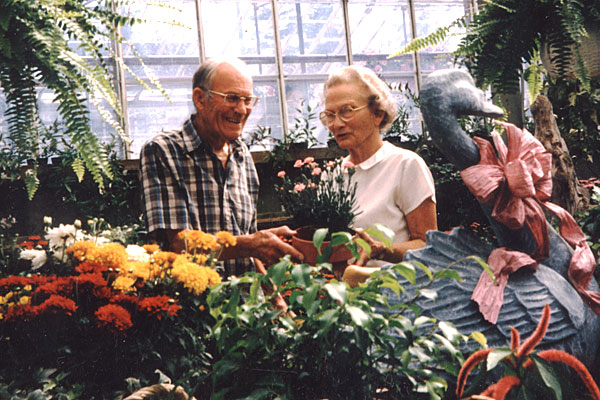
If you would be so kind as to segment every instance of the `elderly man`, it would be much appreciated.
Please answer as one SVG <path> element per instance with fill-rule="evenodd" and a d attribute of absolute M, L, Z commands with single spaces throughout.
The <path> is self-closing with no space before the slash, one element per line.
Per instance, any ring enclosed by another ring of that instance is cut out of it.
<path fill-rule="evenodd" d="M 144 145 L 140 155 L 143 201 L 149 233 L 159 242 L 169 245 L 176 251 L 182 249 L 182 243 L 178 242 L 177 232 L 187 229 L 201 230 L 213 234 L 221 230 L 230 232 L 237 237 L 237 245 L 224 250 L 221 257 L 225 262 L 225 275 L 238 275 L 253 268 L 252 256 L 268 264 L 274 263 L 286 254 L 302 260 L 302 255 L 280 238 L 295 233 L 286 226 L 265 230 L 257 231 L 257 204 L 259 180 L 250 152 L 240 138 L 245 123 L 258 99 L 253 94 L 252 78 L 242 60 L 210 60 L 204 62 L 194 74 L 192 97 L 196 112 L 186 122 L 181 130 L 162 133 L 156 136 Z"/>

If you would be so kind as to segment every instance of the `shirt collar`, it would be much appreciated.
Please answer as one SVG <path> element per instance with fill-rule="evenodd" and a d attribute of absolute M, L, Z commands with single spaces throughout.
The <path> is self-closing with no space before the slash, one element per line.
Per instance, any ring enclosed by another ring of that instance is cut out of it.
<path fill-rule="evenodd" d="M 202 140 L 199 135 L 197 131 L 193 122 L 197 114 L 192 114 L 188 120 L 187 119 L 185 123 L 182 130 L 183 136 L 184 147 L 187 153 L 190 153 L 197 149 L 201 147 L 207 151 L 212 151 L 209 145 Z M 232 154 L 237 154 L 241 147 L 241 141 L 238 137 L 236 140 L 229 142 Z"/>
<path fill-rule="evenodd" d="M 367 170 L 378 164 L 380 162 L 386 159 L 392 149 L 390 146 L 394 146 L 389 143 L 384 141 L 382 146 L 370 157 L 364 161 L 354 167 L 364 170 Z M 349 156 L 345 159 L 349 161 Z"/>

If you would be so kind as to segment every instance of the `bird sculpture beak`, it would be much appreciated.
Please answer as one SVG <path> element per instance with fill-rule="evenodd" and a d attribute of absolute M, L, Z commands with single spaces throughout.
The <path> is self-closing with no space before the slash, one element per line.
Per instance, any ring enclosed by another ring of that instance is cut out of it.
<path fill-rule="evenodd" d="M 499 107 L 495 105 L 490 102 L 484 102 L 481 107 L 471 114 L 475 115 L 494 118 L 498 118 L 504 115 L 504 111 Z"/>

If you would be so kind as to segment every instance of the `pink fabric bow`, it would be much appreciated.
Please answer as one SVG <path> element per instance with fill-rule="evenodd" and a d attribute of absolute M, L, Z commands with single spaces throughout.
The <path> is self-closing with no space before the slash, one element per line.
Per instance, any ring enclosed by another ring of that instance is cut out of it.
<path fill-rule="evenodd" d="M 596 263 L 583 233 L 571 215 L 559 206 L 549 202 L 552 190 L 551 168 L 552 164 L 552 157 L 530 133 L 511 124 L 499 123 L 506 128 L 508 148 L 497 133 L 493 132 L 493 140 L 498 153 L 497 157 L 490 143 L 480 138 L 473 138 L 479 147 L 481 158 L 478 164 L 461 171 L 461 177 L 469 189 L 480 202 L 493 206 L 492 217 L 514 231 L 527 225 L 533 235 L 537 248 L 531 256 L 503 248 L 495 249 L 488 258 L 488 263 L 500 285 L 495 286 L 487 272 L 483 272 L 472 295 L 485 319 L 495 324 L 503 301 L 503 291 L 510 274 L 520 268 L 526 266 L 537 268 L 537 261 L 547 258 L 549 254 L 549 245 L 546 219 L 542 207 L 554 213 L 559 220 L 561 236 L 575 249 L 569 267 L 569 279 L 582 298 L 593 310 L 596 314 L 600 315 L 600 293 L 589 292 L 587 288 L 592 278 Z"/>

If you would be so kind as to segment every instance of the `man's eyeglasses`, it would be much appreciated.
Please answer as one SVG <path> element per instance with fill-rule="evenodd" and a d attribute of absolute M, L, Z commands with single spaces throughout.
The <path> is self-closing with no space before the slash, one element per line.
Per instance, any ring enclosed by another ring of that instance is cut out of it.
<path fill-rule="evenodd" d="M 330 111 L 325 111 L 320 113 L 319 117 L 322 123 L 326 126 L 330 125 L 330 124 L 334 123 L 336 116 L 343 122 L 347 122 L 351 120 L 355 116 L 355 112 L 356 112 L 365 108 L 368 107 L 368 104 L 357 108 L 353 108 L 352 106 L 348 105 L 343 106 L 342 108 L 335 113 Z"/>
<path fill-rule="evenodd" d="M 258 101 L 258 97 L 254 96 L 242 96 L 235 94 L 228 94 L 217 92 L 212 90 L 208 90 L 210 93 L 218 95 L 223 97 L 225 104 L 229 106 L 237 106 L 243 100 L 244 105 L 248 107 L 254 107 Z"/>

